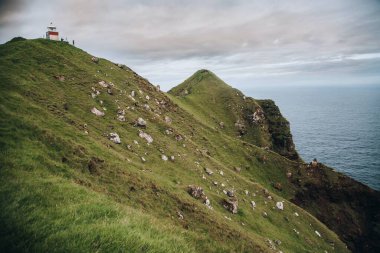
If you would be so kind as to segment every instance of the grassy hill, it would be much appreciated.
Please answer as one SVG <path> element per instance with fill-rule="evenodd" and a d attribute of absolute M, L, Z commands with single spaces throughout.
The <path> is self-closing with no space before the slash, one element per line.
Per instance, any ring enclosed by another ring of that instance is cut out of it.
<path fill-rule="evenodd" d="M 225 133 L 232 136 L 237 136 L 248 142 L 260 147 L 265 147 L 270 149 L 291 159 L 299 159 L 293 143 L 288 121 L 283 117 L 273 102 L 269 100 L 256 100 L 246 96 L 238 90 L 233 88 L 225 83 L 213 73 L 207 70 L 200 70 L 182 83 L 172 89 L 168 92 L 177 103 L 200 121 L 206 123 L 209 127 L 220 129 Z"/>
<path fill-rule="evenodd" d="M 275 135 L 280 131 L 284 131 L 286 138 L 290 138 L 287 124 L 272 124 L 278 111 L 270 102 L 244 98 L 241 92 L 230 104 L 236 106 L 243 100 L 248 100 L 242 109 L 254 111 L 261 106 L 265 119 L 259 128 L 256 124 L 246 127 L 245 133 L 236 132 L 234 119 L 241 119 L 247 124 L 249 119 L 237 112 L 238 118 L 230 116 L 236 112 L 233 108 L 225 114 L 215 95 L 214 119 L 210 117 L 210 105 L 185 102 L 174 91 L 168 96 L 127 67 L 102 59 L 92 59 L 91 55 L 66 43 L 38 39 L 13 41 L 0 46 L 0 251 L 5 252 L 86 252 L 90 251 L 113 252 L 348 252 L 346 246 L 335 233 L 309 213 L 318 202 L 309 196 L 307 186 L 318 183 L 324 176 L 309 176 L 310 171 L 300 159 L 289 160 L 281 151 L 288 147 Z M 333 185 L 341 175 L 323 167 L 324 174 Z M 204 194 L 199 197 L 189 194 L 189 185 L 202 187 Z M 202 71 L 194 76 L 212 76 L 212 80 L 219 80 L 208 72 Z M 231 92 L 231 88 L 226 85 L 219 92 Z M 277 208 L 278 202 L 283 203 L 283 210 Z M 237 203 L 237 213 L 230 212 Z M 224 122 L 224 128 L 220 128 L 219 120 Z M 116 134 L 120 139 L 120 144 L 115 138 Z"/>

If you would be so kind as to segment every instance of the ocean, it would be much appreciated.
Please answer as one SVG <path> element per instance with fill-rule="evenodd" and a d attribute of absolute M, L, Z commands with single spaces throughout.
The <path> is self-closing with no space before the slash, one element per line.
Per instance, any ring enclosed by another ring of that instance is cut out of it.
<path fill-rule="evenodd" d="M 246 95 L 259 99 L 269 98 L 275 101 L 282 113 L 289 121 L 297 151 L 306 162 L 310 161 L 314 158 L 323 163 L 375 189 L 380 190 L 380 87 L 348 87 L 341 86 L 337 87 L 252 87 L 243 91 Z"/>

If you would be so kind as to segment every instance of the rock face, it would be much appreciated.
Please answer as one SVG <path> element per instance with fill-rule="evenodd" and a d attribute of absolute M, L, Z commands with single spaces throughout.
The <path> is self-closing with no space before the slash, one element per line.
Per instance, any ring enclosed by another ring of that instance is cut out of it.
<path fill-rule="evenodd" d="M 272 100 L 257 100 L 263 110 L 255 111 L 256 117 L 260 122 L 263 119 L 261 115 L 265 114 L 265 118 L 267 122 L 268 129 L 271 137 L 273 148 L 272 146 L 272 150 L 292 160 L 298 160 L 299 156 L 295 149 L 295 146 L 293 142 L 292 135 L 290 131 L 289 123 L 281 114 L 279 109 Z"/>
<path fill-rule="evenodd" d="M 121 144 L 121 141 L 119 135 L 116 133 L 110 133 L 109 135 L 109 139 L 116 144 Z"/>
<path fill-rule="evenodd" d="M 318 169 L 311 167 L 310 164 L 304 164 L 300 169 L 298 174 L 294 173 L 290 181 L 298 187 L 294 197 L 291 201 L 301 207 L 308 211 L 338 234 L 340 238 L 344 241 L 353 252 L 380 252 L 380 245 L 377 239 L 380 238 L 380 232 L 377 228 L 380 223 L 380 192 L 374 190 L 340 173 L 335 178 L 327 175 L 333 173 L 331 169 L 318 162 Z M 320 205 L 321 209 L 314 208 Z"/>

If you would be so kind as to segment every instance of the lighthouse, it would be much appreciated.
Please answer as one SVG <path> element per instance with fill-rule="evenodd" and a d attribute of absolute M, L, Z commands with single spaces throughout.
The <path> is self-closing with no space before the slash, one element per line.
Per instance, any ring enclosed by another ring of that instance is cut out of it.
<path fill-rule="evenodd" d="M 56 32 L 56 28 L 51 22 L 50 25 L 47 27 L 48 31 L 46 33 L 46 39 L 53 40 L 54 40 L 58 41 L 59 39 L 59 34 L 57 30 Z"/>

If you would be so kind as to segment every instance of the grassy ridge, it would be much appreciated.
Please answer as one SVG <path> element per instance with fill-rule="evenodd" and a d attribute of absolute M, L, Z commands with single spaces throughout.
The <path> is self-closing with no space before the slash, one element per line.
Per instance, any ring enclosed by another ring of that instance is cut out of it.
<path fill-rule="evenodd" d="M 299 252 L 332 251 L 332 241 L 336 252 L 347 252 L 345 246 L 337 236 L 307 212 L 287 201 L 297 190 L 286 178 L 287 171 L 296 172 L 298 164 L 275 153 L 262 149 L 214 127 L 214 122 L 183 109 L 182 104 L 170 98 L 128 68 L 120 68 L 108 61 L 101 59 L 98 64 L 91 61 L 91 56 L 81 50 L 64 43 L 41 40 L 11 42 L 0 46 L 0 124 L 1 132 L 0 181 L 1 232 L 0 247 L 8 251 L 66 251 L 183 252 L 272 252 L 272 246 L 285 252 Z M 234 189 L 239 202 L 239 211 L 234 216 L 222 207 L 225 189 Z M 186 190 L 189 184 L 201 185 L 210 199 L 213 210 L 208 209 L 202 202 L 191 197 Z M 110 132 L 119 133 L 122 143 L 118 145 L 111 142 L 107 136 Z M 114 83 L 111 95 L 97 83 L 102 80 Z M 153 136 L 153 143 L 149 144 L 137 135 L 142 130 Z M 147 121 L 147 129 L 139 129 L 133 123 L 140 116 Z M 125 109 L 126 122 L 121 122 L 116 119 L 119 109 Z M 105 117 L 97 117 L 89 111 L 94 107 L 105 112 Z M 284 201 L 285 208 L 282 212 L 275 207 L 276 201 Z M 281 192 L 273 188 L 273 182 L 279 182 L 285 187 Z M 175 157 L 174 161 L 162 161 L 162 154 Z M 215 171 L 212 177 L 204 173 L 205 166 Z M 91 97 L 92 87 L 101 92 L 96 98 Z M 282 241 L 280 245 L 268 243 L 268 239 Z M 269 200 L 263 188 L 268 189 L 273 199 Z M 253 210 L 250 203 L 253 199 L 258 207 Z M 56 76 L 65 76 L 64 81 L 57 80 Z M 316 236 L 315 229 L 321 233 L 323 237 Z M 133 90 L 136 94 L 133 99 L 129 96 Z M 240 174 L 233 167 L 242 167 Z M 175 140 L 180 135 L 182 140 Z"/>

